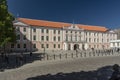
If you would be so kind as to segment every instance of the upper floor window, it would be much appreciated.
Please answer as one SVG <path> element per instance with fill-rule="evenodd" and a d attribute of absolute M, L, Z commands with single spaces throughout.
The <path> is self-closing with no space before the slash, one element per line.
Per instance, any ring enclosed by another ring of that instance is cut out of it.
<path fill-rule="evenodd" d="M 33 38 L 33 40 L 36 40 L 36 35 L 34 35 Z"/>
<path fill-rule="evenodd" d="M 41 44 L 41 47 L 44 48 L 44 44 Z"/>
<path fill-rule="evenodd" d="M 36 32 L 36 30 L 37 29 L 33 28 L 33 32 Z"/>
<path fill-rule="evenodd" d="M 54 30 L 54 34 L 56 34 L 56 30 Z"/>
<path fill-rule="evenodd" d="M 46 40 L 48 41 L 49 40 L 49 36 L 46 36 Z"/>
<path fill-rule="evenodd" d="M 20 40 L 20 34 L 17 35 L 17 40 Z"/>
<path fill-rule="evenodd" d="M 49 31 L 50 30 L 46 29 L 46 33 L 49 33 Z"/>
<path fill-rule="evenodd" d="M 58 41 L 60 41 L 60 35 L 58 38 Z"/>
<path fill-rule="evenodd" d="M 23 39 L 26 40 L 26 35 L 25 36 L 24 34 Z"/>
<path fill-rule="evenodd" d="M 54 35 L 54 41 L 56 41 L 56 37 Z"/>
<path fill-rule="evenodd" d="M 44 36 L 41 36 L 41 40 L 44 40 Z"/>
<path fill-rule="evenodd" d="M 42 29 L 42 33 L 44 33 L 44 29 Z"/>
<path fill-rule="evenodd" d="M 46 47 L 49 48 L 49 46 L 50 45 L 46 44 Z"/>
<path fill-rule="evenodd" d="M 60 34 L 60 30 L 58 30 L 58 34 Z"/>
<path fill-rule="evenodd" d="M 26 32 L 26 28 L 24 26 L 23 31 Z"/>
<path fill-rule="evenodd" d="M 54 44 L 54 48 L 56 48 L 56 44 Z"/>

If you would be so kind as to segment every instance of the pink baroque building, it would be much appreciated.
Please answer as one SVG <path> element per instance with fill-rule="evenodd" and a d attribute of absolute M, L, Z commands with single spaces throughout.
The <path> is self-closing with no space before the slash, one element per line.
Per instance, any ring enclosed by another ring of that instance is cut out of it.
<path fill-rule="evenodd" d="M 103 49 L 110 48 L 109 40 L 116 40 L 117 38 L 117 34 L 113 32 L 109 31 L 110 30 L 104 27 L 98 26 L 85 25 L 77 24 L 66 23 L 60 22 L 55 22 L 42 20 L 38 20 L 23 18 L 18 18 L 13 22 L 15 29 L 16 27 L 17 42 L 14 44 L 10 44 L 10 50 L 17 51 L 21 51 L 28 50 L 26 51 L 44 50 L 71 50 L 82 49 L 80 50 L 87 49 L 92 49 L 90 48 L 99 49 Z"/>

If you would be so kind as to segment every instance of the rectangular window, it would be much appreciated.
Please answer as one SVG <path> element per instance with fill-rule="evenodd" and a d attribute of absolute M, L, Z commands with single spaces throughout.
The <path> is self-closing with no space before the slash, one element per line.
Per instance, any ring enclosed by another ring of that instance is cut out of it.
<path fill-rule="evenodd" d="M 47 35 L 46 38 L 47 42 L 49 39 L 49 37 Z"/>
<path fill-rule="evenodd" d="M 11 44 L 11 48 L 14 48 L 14 44 Z"/>
<path fill-rule="evenodd" d="M 17 35 L 17 40 L 20 40 L 20 34 Z"/>
<path fill-rule="evenodd" d="M 37 29 L 33 28 L 33 32 L 36 32 L 36 30 Z"/>
<path fill-rule="evenodd" d="M 60 35 L 58 38 L 58 41 L 60 41 Z"/>
<path fill-rule="evenodd" d="M 23 39 L 26 40 L 26 35 L 25 36 L 24 34 Z"/>
<path fill-rule="evenodd" d="M 46 33 L 49 33 L 49 31 L 50 30 L 46 29 Z"/>
<path fill-rule="evenodd" d="M 56 34 L 56 30 L 54 30 L 54 34 Z"/>
<path fill-rule="evenodd" d="M 17 48 L 20 48 L 20 44 L 17 44 Z"/>
<path fill-rule="evenodd" d="M 50 45 L 46 44 L 46 47 L 49 48 L 49 46 Z"/>
<path fill-rule="evenodd" d="M 42 29 L 42 33 L 44 33 L 44 29 Z"/>
<path fill-rule="evenodd" d="M 96 39 L 94 37 L 94 42 L 96 42 Z"/>
<path fill-rule="evenodd" d="M 25 45 L 24 43 L 23 48 L 26 48 L 26 44 Z"/>
<path fill-rule="evenodd" d="M 36 44 L 33 44 L 33 48 L 36 48 Z"/>
<path fill-rule="evenodd" d="M 24 26 L 23 31 L 26 32 L 26 28 Z"/>
<path fill-rule="evenodd" d="M 68 41 L 68 35 L 66 35 L 66 41 Z"/>
<path fill-rule="evenodd" d="M 41 36 L 41 40 L 44 41 L 44 36 Z"/>
<path fill-rule="evenodd" d="M 44 48 L 44 44 L 41 44 L 41 47 Z"/>
<path fill-rule="evenodd" d="M 54 35 L 54 41 L 56 41 L 56 37 Z"/>
<path fill-rule="evenodd" d="M 60 44 L 58 44 L 58 48 L 60 48 Z"/>
<path fill-rule="evenodd" d="M 60 34 L 60 30 L 58 30 L 58 34 Z"/>
<path fill-rule="evenodd" d="M 56 44 L 54 44 L 54 48 L 56 48 Z"/>
<path fill-rule="evenodd" d="M 33 40 L 36 40 L 36 35 L 34 35 L 33 38 Z"/>
<path fill-rule="evenodd" d="M 91 38 L 89 38 L 89 42 L 91 42 Z"/>

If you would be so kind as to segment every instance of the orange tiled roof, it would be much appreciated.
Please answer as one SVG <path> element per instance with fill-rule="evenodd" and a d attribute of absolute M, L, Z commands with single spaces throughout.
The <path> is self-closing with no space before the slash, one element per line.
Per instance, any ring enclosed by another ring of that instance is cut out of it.
<path fill-rule="evenodd" d="M 95 26 L 87 25 L 82 25 L 78 24 L 79 27 L 85 30 L 95 31 L 99 31 L 104 32 L 108 30 L 107 28 L 99 26 Z"/>
<path fill-rule="evenodd" d="M 42 20 L 38 20 L 23 18 L 18 18 L 18 20 L 26 24 L 33 26 L 37 26 L 38 27 L 43 26 L 57 28 L 68 27 L 72 25 L 73 24 L 60 22 L 55 22 Z M 85 30 L 95 31 L 99 31 L 104 32 L 108 30 L 107 28 L 99 26 L 95 26 L 85 25 L 77 24 L 78 27 Z"/>

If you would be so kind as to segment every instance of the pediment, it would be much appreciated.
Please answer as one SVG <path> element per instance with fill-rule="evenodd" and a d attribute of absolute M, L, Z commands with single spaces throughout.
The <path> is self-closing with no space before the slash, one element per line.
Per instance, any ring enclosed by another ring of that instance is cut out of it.
<path fill-rule="evenodd" d="M 69 27 L 67 28 L 69 29 L 73 29 L 78 30 L 79 28 L 77 25 L 73 24 Z"/>
<path fill-rule="evenodd" d="M 28 26 L 28 25 L 24 23 L 17 20 L 16 19 L 13 23 L 13 25 L 19 25 L 24 26 Z"/>

